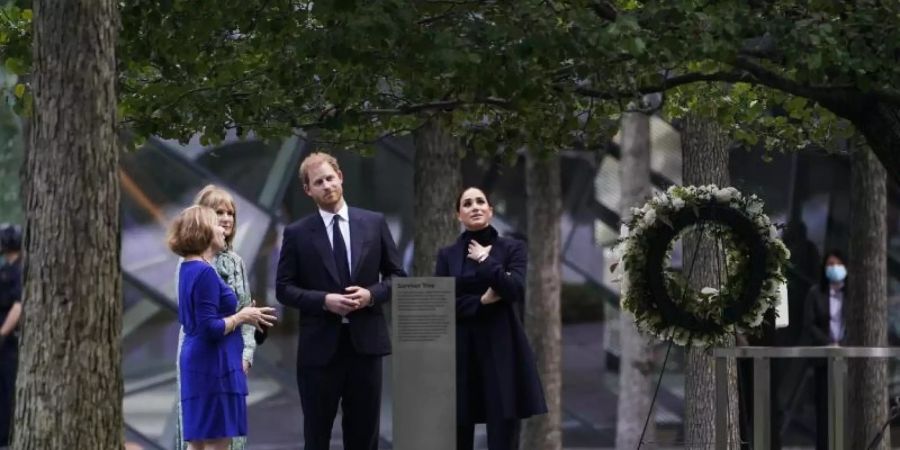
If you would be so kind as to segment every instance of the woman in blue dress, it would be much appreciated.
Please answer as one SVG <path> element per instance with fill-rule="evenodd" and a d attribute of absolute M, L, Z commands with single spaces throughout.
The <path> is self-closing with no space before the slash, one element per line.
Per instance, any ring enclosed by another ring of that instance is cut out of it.
<path fill-rule="evenodd" d="M 485 193 L 477 188 L 467 188 L 458 198 L 456 206 L 458 217 L 465 230 L 455 243 L 438 251 L 435 276 L 451 276 L 456 278 L 457 450 L 473 450 L 474 424 L 486 423 L 489 450 L 516 450 L 519 420 L 547 412 L 543 390 L 536 367 L 533 354 L 513 305 L 524 303 L 527 257 L 524 242 L 501 237 L 491 225 L 493 210 Z"/>
<path fill-rule="evenodd" d="M 226 247 L 215 255 L 213 262 L 216 271 L 222 279 L 234 292 L 237 298 L 239 310 L 252 304 L 247 275 L 242 258 L 234 251 L 233 242 L 237 225 L 237 216 L 236 203 L 230 193 L 215 185 L 209 184 L 196 194 L 193 204 L 211 208 L 216 212 L 218 222 L 225 230 Z M 241 330 L 243 341 L 242 364 L 245 374 L 249 374 L 249 370 L 252 365 L 257 344 L 265 337 L 265 330 L 260 331 L 250 325 L 242 325 Z M 176 419 L 175 450 L 185 450 L 187 445 L 183 438 L 180 397 L 176 402 Z M 232 439 L 229 450 L 244 450 L 246 446 L 246 437 L 240 436 Z M 178 354 L 180 354 L 184 337 L 184 330 L 179 330 Z M 176 383 L 179 393 L 181 383 L 180 376 L 176 376 Z M 177 280 L 180 269 L 180 262 L 176 274 L 176 291 L 178 285 Z"/>
<path fill-rule="evenodd" d="M 213 257 L 226 246 L 224 228 L 220 225 L 214 210 L 201 206 L 191 206 L 180 213 L 169 230 L 168 244 L 171 250 L 183 258 L 178 277 L 179 319 L 184 331 L 184 338 L 179 359 L 180 392 L 183 426 L 182 431 L 189 450 L 224 450 L 228 448 L 232 437 L 247 435 L 246 405 L 247 385 L 242 363 L 243 342 L 240 332 L 241 325 L 270 326 L 275 322 L 274 308 L 249 306 L 237 311 L 237 299 L 233 290 L 222 281 L 212 264 Z"/>

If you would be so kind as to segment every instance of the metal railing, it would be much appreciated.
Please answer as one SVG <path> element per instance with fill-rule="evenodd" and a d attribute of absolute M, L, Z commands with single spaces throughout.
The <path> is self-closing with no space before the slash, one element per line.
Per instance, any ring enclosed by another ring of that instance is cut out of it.
<path fill-rule="evenodd" d="M 728 359 L 749 358 L 753 360 L 753 413 L 752 422 L 753 450 L 762 450 L 767 449 L 771 441 L 770 367 L 771 359 L 818 358 L 827 358 L 828 398 L 828 441 L 830 450 L 843 450 L 846 446 L 844 429 L 845 397 L 845 384 L 848 358 L 900 358 L 900 347 L 753 347 L 714 348 L 711 352 L 716 359 L 715 368 L 715 387 L 717 408 L 724 408 L 728 403 L 728 386 L 727 363 Z M 728 414 L 716 413 L 716 450 L 724 450 L 728 448 Z"/>

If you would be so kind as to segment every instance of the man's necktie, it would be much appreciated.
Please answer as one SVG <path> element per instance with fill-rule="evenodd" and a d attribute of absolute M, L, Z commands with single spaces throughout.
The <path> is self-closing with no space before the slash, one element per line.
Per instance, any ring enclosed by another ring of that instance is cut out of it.
<path fill-rule="evenodd" d="M 349 263 L 347 257 L 347 249 L 339 225 L 341 217 L 335 214 L 333 221 L 333 248 L 334 258 L 340 280 L 342 287 L 348 287 L 350 284 L 350 274 Z"/>

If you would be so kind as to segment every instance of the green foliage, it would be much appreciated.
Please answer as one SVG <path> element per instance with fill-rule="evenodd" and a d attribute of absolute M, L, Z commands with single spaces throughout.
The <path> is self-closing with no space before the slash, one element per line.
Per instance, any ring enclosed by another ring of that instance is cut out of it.
<path fill-rule="evenodd" d="M 623 108 L 650 92 L 667 90 L 665 114 L 674 117 L 689 109 L 720 119 L 740 141 L 772 151 L 791 150 L 853 132 L 838 116 L 835 96 L 842 93 L 900 98 L 894 87 L 900 85 L 900 67 L 894 63 L 900 47 L 900 3 L 872 1 L 762 0 L 684 1 L 523 0 L 515 3 L 456 0 L 299 2 L 295 0 L 223 0 L 203 9 L 188 0 L 125 0 L 120 3 L 119 84 L 119 117 L 138 136 L 156 135 L 184 140 L 200 131 L 205 144 L 220 141 L 228 128 L 268 138 L 315 127 L 319 139 L 350 147 L 364 147 L 386 134 L 409 134 L 436 113 L 475 151 L 491 153 L 513 150 L 525 145 L 548 152 L 561 147 L 594 147 L 609 137 Z M 26 73 L 30 64 L 29 9 L 7 5 L 0 20 L 0 44 L 5 65 L 15 73 Z M 17 111 L 25 111 L 31 94 L 18 89 Z"/>
<path fill-rule="evenodd" d="M 30 29 L 33 13 L 31 9 L 22 7 L 14 3 L 10 3 L 0 7 L 0 48 L 2 48 L 3 74 L 4 79 L 8 79 L 8 75 L 23 76 L 29 74 L 31 63 L 31 40 Z M 3 83 L 2 90 L 3 96 L 10 96 L 14 111 L 21 115 L 29 115 L 32 102 L 32 97 L 25 84 L 19 83 Z"/>
<path fill-rule="evenodd" d="M 19 187 L 19 174 L 24 150 L 19 119 L 7 102 L 1 102 L 0 107 L 0 223 L 8 222 L 23 224 L 22 209 Z M 16 85 L 16 77 L 0 70 L 0 84 L 7 88 Z"/>
<path fill-rule="evenodd" d="M 603 33 L 605 46 L 623 51 L 619 58 L 625 62 L 611 65 L 608 60 L 593 58 L 585 48 L 583 60 L 575 59 L 589 75 L 590 95 L 608 95 L 622 89 L 642 91 L 670 89 L 665 107 L 667 116 L 678 116 L 689 110 L 720 120 L 742 142 L 771 151 L 794 150 L 812 144 L 827 146 L 853 133 L 852 127 L 835 114 L 852 115 L 847 101 L 871 94 L 899 106 L 897 92 L 900 70 L 895 62 L 900 46 L 900 3 L 871 1 L 847 2 L 785 0 L 773 1 L 726 0 L 718 1 L 618 1 L 614 19 L 599 13 L 572 15 L 573 29 L 585 30 L 578 42 L 591 42 L 591 37 Z M 601 1 L 578 2 L 581 10 L 598 12 Z M 697 84 L 695 80 L 719 80 L 729 84 Z"/>
<path fill-rule="evenodd" d="M 747 83 L 712 86 L 695 84 L 677 87 L 669 91 L 664 113 L 669 119 L 682 117 L 690 112 L 716 120 L 730 131 L 732 138 L 748 147 L 763 150 L 765 159 L 769 159 L 772 152 L 785 152 L 803 149 L 811 145 L 835 151 L 840 150 L 840 142 L 853 134 L 853 127 L 830 111 L 804 97 L 796 96 L 768 88 Z"/>

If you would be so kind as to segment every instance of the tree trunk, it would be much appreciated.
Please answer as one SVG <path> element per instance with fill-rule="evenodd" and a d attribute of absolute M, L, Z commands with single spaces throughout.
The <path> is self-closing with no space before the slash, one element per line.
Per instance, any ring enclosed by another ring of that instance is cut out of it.
<path fill-rule="evenodd" d="M 561 331 L 560 298 L 561 284 L 560 243 L 561 186 L 559 157 L 555 154 L 544 157 L 529 152 L 526 159 L 527 230 L 529 259 L 528 263 L 525 323 L 527 333 L 534 352 L 545 394 L 549 413 L 525 420 L 521 440 L 523 449 L 534 450 L 558 450 L 562 449 L 561 422 Z"/>
<path fill-rule="evenodd" d="M 850 119 L 859 131 L 865 136 L 866 142 L 881 163 L 882 169 L 887 171 L 894 181 L 900 183 L 900 107 L 869 97 L 862 96 L 863 100 L 856 109 L 848 111 L 842 111 L 844 117 Z"/>
<path fill-rule="evenodd" d="M 718 412 L 715 397 L 714 360 L 703 347 L 689 347 L 686 354 L 685 393 L 685 416 L 684 420 L 686 444 L 694 449 L 712 449 L 715 441 L 715 419 Z M 683 176 L 685 185 L 698 185 L 715 184 L 721 187 L 729 186 L 728 163 L 729 159 L 727 134 L 713 121 L 689 115 L 685 118 L 682 132 Z M 715 263 L 716 245 L 706 243 L 696 246 L 698 236 L 694 234 L 685 237 L 683 255 L 685 275 L 689 271 L 693 259 L 693 271 L 690 278 L 691 285 L 696 288 L 720 286 Z M 729 448 L 739 449 L 737 378 L 736 363 L 732 360 L 728 365 L 728 375 L 729 398 L 728 407 L 729 427 L 727 431 L 729 438 Z M 734 345 L 733 339 L 729 345 Z"/>
<path fill-rule="evenodd" d="M 851 204 L 848 292 L 845 300 L 844 315 L 846 322 L 846 344 L 853 346 L 887 346 L 887 266 L 886 173 L 876 156 L 863 144 L 852 151 L 851 196 L 854 200 Z M 888 383 L 886 362 L 878 359 L 864 360 L 850 359 L 848 366 L 848 405 L 852 405 L 853 414 L 849 414 L 848 435 L 853 447 L 865 448 L 888 420 Z M 888 431 L 877 449 L 890 449 L 890 435 Z"/>
<path fill-rule="evenodd" d="M 414 206 L 415 220 L 413 276 L 433 276 L 438 251 L 440 247 L 451 244 L 460 233 L 460 226 L 453 208 L 461 189 L 461 166 L 462 148 L 458 141 L 441 122 L 439 118 L 434 118 L 415 133 L 414 140 L 416 149 L 414 167 Z"/>
<path fill-rule="evenodd" d="M 655 421 L 650 410 L 653 391 L 656 380 L 654 376 L 658 368 L 654 363 L 653 352 L 653 339 L 639 333 L 632 314 L 622 311 L 620 318 L 620 340 L 621 344 L 618 407 L 616 438 L 616 449 L 621 450 L 648 449 L 656 447 L 652 445 L 640 445 L 642 432 L 647 416 L 651 416 L 643 442 L 655 442 Z M 650 164 L 649 117 L 641 113 L 626 113 L 622 115 L 621 130 L 621 144 L 620 173 L 621 193 L 620 214 L 623 222 L 630 219 L 632 207 L 639 207 L 651 196 Z"/>
<path fill-rule="evenodd" d="M 116 174 L 118 155 L 116 140 L 115 50 L 117 22 L 116 2 L 112 0 L 35 0 L 34 5 L 34 110 L 24 176 L 26 215 L 24 317 L 15 416 L 16 428 L 12 447 L 20 450 L 123 449 L 121 343 L 122 307 L 120 265 L 119 183 Z"/>

